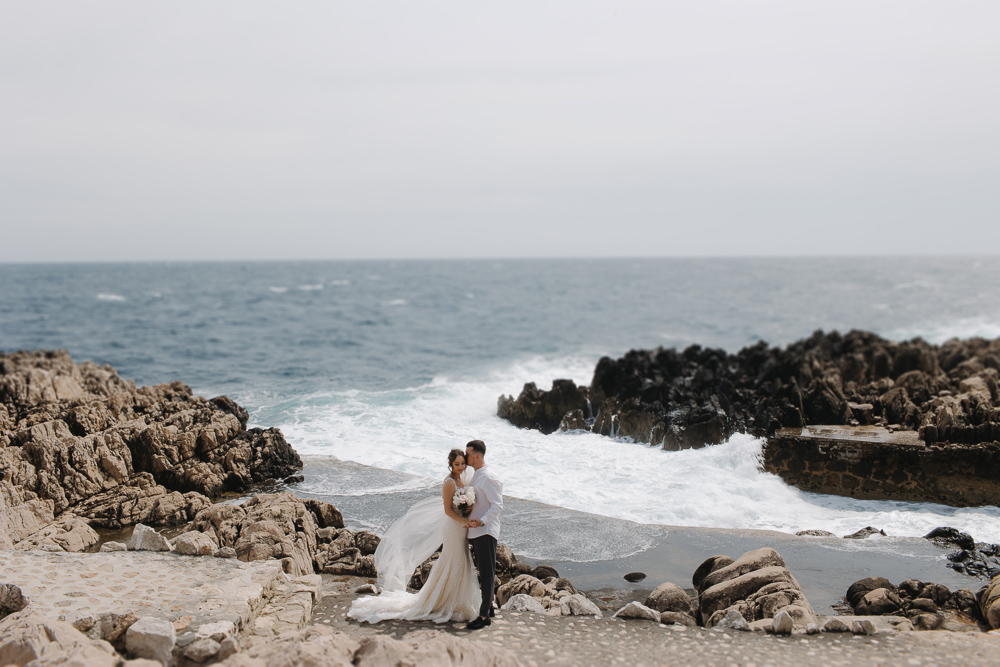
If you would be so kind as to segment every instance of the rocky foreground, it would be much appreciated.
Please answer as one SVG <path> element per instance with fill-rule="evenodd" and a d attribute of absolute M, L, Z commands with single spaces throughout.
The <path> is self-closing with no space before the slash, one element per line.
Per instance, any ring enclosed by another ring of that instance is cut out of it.
<path fill-rule="evenodd" d="M 700 663 L 719 648 L 687 646 L 679 633 L 724 632 L 717 637 L 812 637 L 833 656 L 842 636 L 858 636 L 871 648 L 882 634 L 895 638 L 914 630 L 935 630 L 985 638 L 943 645 L 964 647 L 966 663 L 988 664 L 998 657 L 995 628 L 1000 627 L 1000 576 L 978 591 L 952 591 L 935 583 L 868 578 L 855 583 L 844 596 L 855 616 L 818 616 L 778 552 L 766 547 L 734 557 L 713 555 L 693 572 L 690 587 L 665 581 L 643 598 L 605 609 L 550 567 L 521 564 L 508 547 L 498 549 L 497 623 L 480 636 L 465 636 L 460 627 L 439 632 L 417 624 L 387 624 L 381 633 L 345 619 L 350 597 L 376 592 L 373 555 L 380 539 L 370 532 L 346 529 L 340 512 L 331 503 L 299 499 L 287 492 L 258 494 L 239 504 L 212 502 L 225 492 L 246 492 L 256 484 L 293 478 L 302 462 L 277 430 L 246 429 L 247 412 L 227 398 L 200 399 L 181 383 L 137 388 L 107 367 L 74 363 L 64 351 L 0 355 L 0 664 L 31 665 L 309 665 L 460 664 L 465 665 L 578 664 L 583 656 L 602 654 L 643 665 L 670 661 L 655 648 L 668 646 Z M 805 649 L 782 653 L 782 644 L 734 639 L 776 662 L 802 661 Z M 545 628 L 547 619 L 566 631 L 544 651 L 521 630 Z M 95 529 L 132 527 L 126 542 L 102 540 Z M 420 588 L 433 564 L 434 556 L 415 570 L 410 586 Z M 947 654 L 936 648 L 924 654 L 942 665 Z M 594 636 L 581 638 L 576 630 L 593 624 Z M 631 642 L 632 635 L 645 637 L 645 649 Z M 398 640 L 384 634 L 404 629 Z"/>

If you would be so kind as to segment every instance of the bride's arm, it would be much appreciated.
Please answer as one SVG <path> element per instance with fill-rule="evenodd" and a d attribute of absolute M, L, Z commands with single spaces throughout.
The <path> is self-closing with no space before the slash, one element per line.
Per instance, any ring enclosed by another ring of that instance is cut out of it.
<path fill-rule="evenodd" d="M 442 495 L 444 503 L 444 510 L 446 515 L 450 518 L 463 524 L 466 522 L 466 519 L 456 512 L 452 506 L 452 502 L 456 487 L 455 482 L 450 479 L 445 481 L 443 488 Z"/>

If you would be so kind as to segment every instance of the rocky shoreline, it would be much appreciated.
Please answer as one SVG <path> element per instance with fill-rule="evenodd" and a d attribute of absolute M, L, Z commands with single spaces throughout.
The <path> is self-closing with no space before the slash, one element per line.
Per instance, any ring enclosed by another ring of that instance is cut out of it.
<path fill-rule="evenodd" d="M 0 664 L 195 665 L 315 664 L 320 655 L 328 664 L 438 664 L 446 654 L 452 664 L 531 665 L 515 642 L 459 640 L 447 633 L 421 629 L 398 639 L 361 632 L 341 617 L 341 633 L 320 626 L 312 616 L 329 586 L 343 594 L 343 582 L 362 583 L 350 595 L 374 592 L 376 534 L 346 528 L 340 511 L 329 503 L 284 492 L 256 494 L 240 504 L 213 502 L 225 493 L 245 493 L 264 483 L 293 479 L 303 463 L 277 429 L 247 429 L 247 412 L 227 398 L 201 399 L 181 382 L 138 388 L 106 366 L 74 363 L 66 351 L 0 354 L 0 647 Z M 1000 626 L 1000 576 L 976 592 L 909 580 L 894 586 L 887 580 L 868 578 L 858 582 L 845 594 L 858 618 L 818 616 L 777 550 L 765 547 L 737 556 L 711 555 L 692 573 L 691 588 L 663 581 L 649 595 L 612 610 L 614 622 L 649 623 L 659 631 L 671 627 L 763 632 L 777 635 L 851 633 L 862 637 L 913 629 L 939 629 L 979 633 Z M 521 564 L 509 548 L 498 549 L 500 619 L 514 617 L 602 619 L 609 613 L 550 566 Z M 101 542 L 95 529 L 133 527 L 126 542 Z M 416 570 L 410 585 L 421 587 L 434 557 Z M 172 528 L 172 540 L 155 528 Z"/>
<path fill-rule="evenodd" d="M 674 349 L 633 350 L 616 360 L 604 356 L 597 364 L 590 386 L 578 386 L 571 380 L 556 380 L 548 392 L 528 382 L 517 397 L 500 395 L 496 414 L 517 426 L 546 432 L 580 429 L 672 450 L 696 448 L 723 442 L 737 432 L 771 439 L 816 426 L 854 427 L 866 431 L 911 434 L 911 440 L 926 451 L 924 466 L 933 473 L 942 459 L 961 460 L 949 474 L 953 486 L 976 486 L 974 495 L 929 493 L 922 497 L 923 479 L 885 484 L 904 471 L 902 463 L 884 471 L 886 479 L 872 478 L 870 470 L 834 483 L 823 483 L 822 492 L 859 497 L 875 497 L 966 504 L 1000 504 L 1000 339 L 950 340 L 939 346 L 920 340 L 894 342 L 865 331 L 818 333 L 780 349 L 761 342 L 733 354 L 694 345 L 680 352 Z M 824 478 L 849 458 L 822 451 L 808 458 L 816 467 L 816 480 Z M 802 459 L 789 466 L 772 460 L 770 469 L 791 484 L 803 484 Z M 868 486 L 881 486 L 877 495 L 865 495 Z M 778 458 L 795 459 L 788 452 Z"/>

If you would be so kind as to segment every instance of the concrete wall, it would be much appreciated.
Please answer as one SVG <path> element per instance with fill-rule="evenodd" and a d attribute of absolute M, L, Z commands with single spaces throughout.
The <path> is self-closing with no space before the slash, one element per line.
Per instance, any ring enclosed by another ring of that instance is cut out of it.
<path fill-rule="evenodd" d="M 955 506 L 1000 505 L 1000 443 L 925 445 L 913 431 L 892 432 L 876 427 L 809 426 L 804 428 L 782 429 L 768 439 L 764 451 L 764 470 L 778 475 L 788 483 L 804 490 L 864 499 L 883 499 L 934 502 Z"/>

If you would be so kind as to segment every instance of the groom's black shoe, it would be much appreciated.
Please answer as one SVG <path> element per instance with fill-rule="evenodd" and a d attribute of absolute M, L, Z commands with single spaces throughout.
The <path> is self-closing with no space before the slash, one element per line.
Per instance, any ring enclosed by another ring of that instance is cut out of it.
<path fill-rule="evenodd" d="M 495 617 L 496 613 L 494 608 L 490 608 L 489 615 L 490 618 Z"/>
<path fill-rule="evenodd" d="M 467 630 L 477 630 L 492 624 L 489 618 L 478 617 L 467 624 Z"/>

